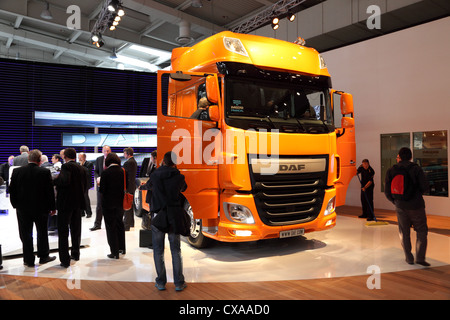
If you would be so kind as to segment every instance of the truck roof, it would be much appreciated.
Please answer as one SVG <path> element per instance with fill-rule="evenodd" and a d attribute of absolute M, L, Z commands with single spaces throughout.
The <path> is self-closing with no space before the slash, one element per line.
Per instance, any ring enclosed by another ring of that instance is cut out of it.
<path fill-rule="evenodd" d="M 276 39 L 254 35 L 234 33 L 230 31 L 225 31 L 214 35 L 198 43 L 191 47 L 185 47 L 177 48 L 172 51 L 171 70 L 178 71 L 217 72 L 217 62 L 235 62 L 251 64 L 263 69 L 283 71 L 294 73 L 322 76 L 330 76 L 326 67 L 320 55 L 315 49 L 303 46 L 298 44 Z"/>

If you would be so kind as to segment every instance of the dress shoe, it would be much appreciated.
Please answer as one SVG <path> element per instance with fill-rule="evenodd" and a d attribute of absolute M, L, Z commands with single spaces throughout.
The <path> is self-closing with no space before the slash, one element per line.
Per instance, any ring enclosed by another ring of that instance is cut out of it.
<path fill-rule="evenodd" d="M 367 218 L 367 216 L 365 215 L 362 215 L 358 216 L 358 218 Z"/>
<path fill-rule="evenodd" d="M 108 253 L 107 257 L 113 259 L 119 259 L 119 255 L 109 254 Z"/>
<path fill-rule="evenodd" d="M 39 264 L 43 264 L 56 260 L 56 256 L 48 256 L 45 258 L 40 258 Z"/>
<path fill-rule="evenodd" d="M 90 228 L 90 231 L 93 231 L 101 229 L 101 228 L 97 226 L 93 226 L 94 227 Z"/>
<path fill-rule="evenodd" d="M 119 254 L 121 254 L 125 255 L 126 253 L 126 251 L 124 250 L 119 250 Z"/>
<path fill-rule="evenodd" d="M 78 257 L 74 256 L 73 257 L 71 254 L 70 259 L 75 261 L 79 261 L 79 255 Z"/>
<path fill-rule="evenodd" d="M 25 266 L 30 268 L 34 268 L 35 266 L 34 262 L 33 264 L 25 263 L 24 264 Z"/>
<path fill-rule="evenodd" d="M 92 217 L 92 213 L 91 215 L 86 215 L 86 218 L 91 218 Z"/>
<path fill-rule="evenodd" d="M 61 263 L 60 262 L 60 266 L 64 268 L 69 268 L 70 266 L 70 262 L 69 264 Z"/>
<path fill-rule="evenodd" d="M 420 261 L 422 262 L 416 261 L 416 265 L 417 264 L 428 267 L 429 266 L 431 266 L 430 263 L 429 263 L 425 261 Z"/>

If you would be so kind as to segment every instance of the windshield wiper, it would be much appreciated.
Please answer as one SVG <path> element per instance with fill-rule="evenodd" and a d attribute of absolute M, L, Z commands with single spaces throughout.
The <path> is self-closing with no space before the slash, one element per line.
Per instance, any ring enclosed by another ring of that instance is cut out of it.
<path fill-rule="evenodd" d="M 307 132 L 306 128 L 305 127 L 298 119 L 299 118 L 294 117 L 299 126 L 303 131 L 303 132 Z"/>
<path fill-rule="evenodd" d="M 272 120 L 271 121 L 270 115 L 267 115 L 266 117 L 271 124 L 274 129 L 276 129 L 276 127 Z"/>

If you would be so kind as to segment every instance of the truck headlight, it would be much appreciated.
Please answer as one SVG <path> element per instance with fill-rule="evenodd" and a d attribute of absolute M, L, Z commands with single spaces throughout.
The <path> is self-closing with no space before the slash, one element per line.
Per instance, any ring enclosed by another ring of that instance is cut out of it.
<path fill-rule="evenodd" d="M 240 205 L 238 204 L 225 202 L 223 205 L 225 214 L 228 219 L 233 222 L 247 224 L 253 224 L 256 222 L 255 221 L 251 212 L 246 206 Z"/>
<path fill-rule="evenodd" d="M 223 40 L 225 48 L 230 51 L 244 56 L 248 57 L 248 54 L 240 39 L 227 37 L 224 37 Z"/>
<path fill-rule="evenodd" d="M 326 216 L 334 212 L 335 210 L 336 198 L 335 196 L 331 199 L 330 199 L 325 210 L 324 215 L 325 216 Z"/>

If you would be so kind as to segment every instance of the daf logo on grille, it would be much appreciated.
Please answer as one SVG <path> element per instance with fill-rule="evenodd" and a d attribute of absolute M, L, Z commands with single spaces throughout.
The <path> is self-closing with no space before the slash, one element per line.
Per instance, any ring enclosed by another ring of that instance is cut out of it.
<path fill-rule="evenodd" d="M 274 159 L 251 159 L 251 164 L 253 172 L 259 174 L 290 174 L 305 173 L 324 172 L 326 169 L 326 158 L 304 159 L 290 159 L 276 158 Z M 269 168 L 271 169 L 270 171 L 266 170 Z"/>
<path fill-rule="evenodd" d="M 305 164 L 280 164 L 279 167 L 279 171 L 282 172 L 295 172 L 303 170 L 307 169 L 306 168 Z"/>

